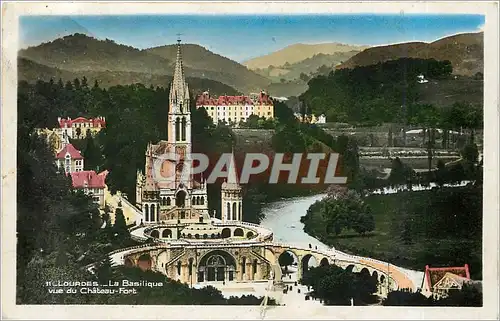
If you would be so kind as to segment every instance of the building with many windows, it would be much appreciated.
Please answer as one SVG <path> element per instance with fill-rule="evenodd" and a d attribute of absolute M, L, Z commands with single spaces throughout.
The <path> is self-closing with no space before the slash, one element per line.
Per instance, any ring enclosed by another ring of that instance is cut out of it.
<path fill-rule="evenodd" d="M 237 125 L 241 122 L 245 122 L 249 116 L 254 115 L 267 119 L 274 118 L 274 107 L 272 98 L 267 93 L 263 91 L 258 94 L 251 94 L 247 96 L 229 96 L 225 95 L 217 97 L 211 97 L 208 91 L 207 91 L 197 97 L 196 108 L 204 108 L 215 124 L 221 122 L 225 122 L 231 125 Z"/>
<path fill-rule="evenodd" d="M 70 173 L 72 181 L 72 187 L 77 190 L 82 190 L 84 193 L 92 196 L 94 202 L 98 204 L 100 208 L 105 208 L 105 193 L 106 187 L 105 180 L 109 171 L 104 171 L 100 173 L 96 173 L 95 171 L 79 171 Z"/>
<path fill-rule="evenodd" d="M 80 151 L 75 148 L 72 144 L 64 144 L 64 146 L 56 155 L 56 165 L 59 170 L 63 169 L 66 174 L 70 174 L 70 173 L 83 171 L 84 165 L 84 159 Z"/>
<path fill-rule="evenodd" d="M 98 133 L 101 129 L 106 127 L 106 121 L 104 117 L 89 118 L 79 117 L 75 119 L 58 117 L 59 127 L 55 129 L 59 136 L 64 139 L 67 137 L 73 139 L 81 139 L 85 138 L 89 134 L 94 135 Z"/>

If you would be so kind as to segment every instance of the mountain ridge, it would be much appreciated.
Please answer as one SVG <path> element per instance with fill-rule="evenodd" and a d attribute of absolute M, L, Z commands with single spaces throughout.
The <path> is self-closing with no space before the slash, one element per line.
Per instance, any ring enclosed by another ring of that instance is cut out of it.
<path fill-rule="evenodd" d="M 433 58 L 437 60 L 448 60 L 452 63 L 453 69 L 453 73 L 459 75 L 472 76 L 479 72 L 483 72 L 484 66 L 484 32 L 477 32 L 475 33 L 462 33 L 441 38 L 431 42 L 408 42 L 368 48 L 353 56 L 349 59 L 336 67 L 336 69 L 349 68 L 353 68 L 357 66 L 366 66 L 400 58 L 420 58 L 424 59 Z"/>
<path fill-rule="evenodd" d="M 101 40 L 82 34 L 77 33 L 24 49 L 19 50 L 18 56 L 49 67 L 61 69 L 73 72 L 109 72 L 150 74 L 151 76 L 172 74 L 175 62 L 176 51 L 171 55 L 172 49 L 177 45 L 169 45 L 141 50 L 127 45 L 119 44 L 109 39 Z M 183 58 L 186 77 L 204 78 L 211 79 L 225 84 L 243 92 L 257 91 L 263 89 L 270 83 L 268 79 L 249 70 L 245 67 L 229 59 L 214 53 L 199 45 L 191 44 L 183 47 Z M 204 59 L 191 59 L 202 55 Z"/>
<path fill-rule="evenodd" d="M 300 43 L 289 45 L 281 49 L 268 54 L 250 59 L 242 62 L 243 65 L 247 66 L 251 70 L 268 68 L 268 67 L 273 66 L 277 67 L 286 65 L 286 63 L 293 64 L 312 57 L 316 54 L 332 54 L 351 51 L 355 50 L 360 51 L 369 47 L 367 46 L 362 46 L 352 45 L 335 42 L 330 43 L 308 44 Z"/>

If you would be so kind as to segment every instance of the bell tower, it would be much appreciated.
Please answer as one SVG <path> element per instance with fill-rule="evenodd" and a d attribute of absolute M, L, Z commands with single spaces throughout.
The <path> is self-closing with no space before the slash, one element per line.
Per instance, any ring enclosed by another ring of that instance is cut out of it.
<path fill-rule="evenodd" d="M 176 160 L 176 167 L 175 186 L 181 185 L 188 189 L 192 188 L 191 162 L 190 158 L 191 152 L 191 129 L 190 106 L 190 101 L 188 85 L 185 80 L 183 68 L 180 39 L 177 39 L 177 53 L 173 79 L 170 87 L 168 121 L 168 142 L 173 148 Z"/>
<path fill-rule="evenodd" d="M 231 154 L 231 158 L 230 163 L 228 167 L 228 176 L 226 181 L 222 184 L 221 189 L 221 219 L 223 222 L 232 221 L 242 221 L 242 189 L 239 183 L 234 155 L 234 150 Z"/>

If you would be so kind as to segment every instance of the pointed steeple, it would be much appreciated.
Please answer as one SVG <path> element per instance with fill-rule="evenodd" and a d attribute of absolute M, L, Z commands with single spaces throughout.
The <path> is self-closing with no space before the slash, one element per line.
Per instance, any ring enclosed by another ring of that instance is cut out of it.
<path fill-rule="evenodd" d="M 174 106 L 179 107 L 184 104 L 186 100 L 189 100 L 189 93 L 188 86 L 185 80 L 182 58 L 181 47 L 181 41 L 182 40 L 178 39 L 176 60 L 173 79 L 171 84 L 170 95 L 170 113 L 177 113 L 186 112 L 186 107 L 188 111 L 189 104 L 190 103 L 186 104 L 185 108 L 181 108 L 181 110 L 175 109 L 174 110 Z"/>
<path fill-rule="evenodd" d="M 228 174 L 227 183 L 233 185 L 239 185 L 239 180 L 238 180 L 236 164 L 234 156 L 234 148 L 233 146 L 231 154 L 231 158 L 228 170 Z"/>

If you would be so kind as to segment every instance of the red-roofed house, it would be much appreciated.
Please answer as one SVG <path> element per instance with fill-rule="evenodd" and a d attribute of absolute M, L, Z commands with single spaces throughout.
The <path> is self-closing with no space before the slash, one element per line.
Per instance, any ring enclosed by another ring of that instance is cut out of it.
<path fill-rule="evenodd" d="M 245 122 L 250 115 L 255 115 L 259 117 L 263 117 L 269 119 L 274 117 L 274 105 L 270 96 L 263 91 L 261 93 L 248 96 L 230 96 L 224 95 L 217 98 L 210 96 L 208 92 L 205 92 L 198 97 L 196 103 L 196 108 L 204 108 L 212 119 L 215 125 L 220 121 L 223 121 L 229 123 L 238 124 L 242 121 Z"/>
<path fill-rule="evenodd" d="M 67 137 L 74 139 L 78 139 L 85 138 L 89 134 L 94 135 L 100 131 L 101 129 L 106 127 L 106 122 L 104 117 L 89 118 L 79 117 L 75 119 L 58 117 L 59 128 L 57 128 L 58 134 L 64 139 Z"/>
<path fill-rule="evenodd" d="M 70 173 L 83 171 L 84 165 L 84 159 L 80 151 L 75 148 L 72 144 L 65 144 L 61 150 L 56 154 L 56 164 L 59 169 L 63 168 L 66 174 Z"/>
<path fill-rule="evenodd" d="M 467 263 L 463 266 L 459 267 L 440 267 L 432 268 L 426 265 L 422 288 L 422 294 L 428 297 L 433 296 L 437 299 L 448 296 L 449 291 L 460 290 L 465 283 L 474 283 L 470 278 L 469 267 Z"/>
<path fill-rule="evenodd" d="M 98 174 L 94 171 L 81 171 L 77 172 L 71 172 L 72 184 L 74 189 L 79 189 L 83 190 L 87 194 L 91 194 L 95 203 L 99 204 L 100 208 L 104 208 L 105 204 L 105 191 L 106 187 L 105 180 L 109 171 L 104 171 Z"/>

